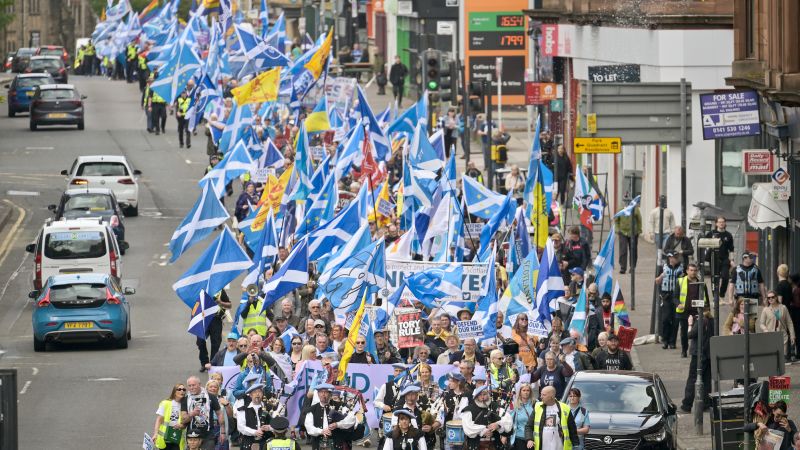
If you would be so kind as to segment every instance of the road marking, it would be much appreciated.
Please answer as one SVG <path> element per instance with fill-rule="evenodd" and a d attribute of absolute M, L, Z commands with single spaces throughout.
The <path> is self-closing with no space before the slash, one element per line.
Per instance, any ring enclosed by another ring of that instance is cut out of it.
<path fill-rule="evenodd" d="M 33 367 L 32 370 L 32 375 L 34 376 L 38 375 L 39 369 L 37 367 Z"/>
<path fill-rule="evenodd" d="M 0 268 L 2 265 L 9 252 L 10 245 L 13 241 L 18 230 L 26 215 L 26 211 L 9 200 L 4 198 L 4 201 L 18 210 L 19 216 L 16 221 L 12 226 L 4 241 L 0 245 Z M 3 291 L 5 293 L 5 287 Z"/>
<path fill-rule="evenodd" d="M 108 377 L 103 378 L 90 379 L 87 381 L 96 381 L 100 382 L 115 381 L 122 381 L 122 379 L 118 378 Z"/>
<path fill-rule="evenodd" d="M 191 165 L 192 163 L 192 161 L 188 159 L 186 159 L 185 162 L 186 164 Z"/>
<path fill-rule="evenodd" d="M 29 146 L 25 147 L 25 150 L 54 150 L 54 147 L 52 146 Z"/>
<path fill-rule="evenodd" d="M 40 194 L 39 192 L 35 191 L 24 191 L 12 190 L 8 190 L 6 195 L 13 196 L 39 196 Z"/>
<path fill-rule="evenodd" d="M 29 381 L 26 381 L 23 387 L 19 392 L 20 395 L 25 395 L 32 382 L 30 381 L 32 380 L 27 380 Z"/>

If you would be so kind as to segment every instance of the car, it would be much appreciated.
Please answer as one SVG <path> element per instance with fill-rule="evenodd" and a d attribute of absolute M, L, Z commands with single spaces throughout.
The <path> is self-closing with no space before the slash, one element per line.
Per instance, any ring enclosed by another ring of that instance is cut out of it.
<path fill-rule="evenodd" d="M 566 403 L 570 388 L 578 388 L 582 393 L 581 402 L 588 412 L 591 420 L 590 432 L 585 436 L 585 450 L 606 449 L 666 450 L 677 449 L 677 408 L 670 398 L 660 377 L 654 373 L 627 371 L 581 371 L 574 374 L 569 382 L 562 401 Z"/>
<path fill-rule="evenodd" d="M 21 48 L 17 50 L 12 61 L 12 72 L 19 73 L 23 72 L 27 65 L 31 57 L 35 55 L 37 49 L 33 48 Z"/>
<path fill-rule="evenodd" d="M 83 101 L 86 97 L 78 93 L 74 86 L 67 84 L 48 84 L 38 86 L 34 92 L 30 107 L 30 131 L 36 131 L 40 125 L 76 125 L 79 130 L 84 130 L 84 106 Z"/>
<path fill-rule="evenodd" d="M 8 53 L 4 62 L 3 69 L 4 71 L 9 72 L 11 71 L 13 61 L 15 54 L 16 56 L 16 51 L 12 51 Z"/>
<path fill-rule="evenodd" d="M 67 189 L 62 195 L 58 205 L 53 204 L 48 205 L 48 209 L 54 212 L 56 221 L 64 219 L 69 220 L 81 218 L 100 218 L 104 221 L 109 223 L 116 236 L 118 241 L 125 241 L 125 228 L 122 210 L 112 190 L 105 188 L 85 188 Z M 125 254 L 126 246 L 120 246 L 121 254 Z"/>
<path fill-rule="evenodd" d="M 36 55 L 47 56 L 57 56 L 67 65 L 69 61 L 69 55 L 66 49 L 63 46 L 47 45 L 38 47 L 36 51 Z"/>
<path fill-rule="evenodd" d="M 54 80 L 49 73 L 33 73 L 29 74 L 18 74 L 11 82 L 4 85 L 8 90 L 7 94 L 8 102 L 8 117 L 14 117 L 17 113 L 24 112 L 29 112 L 32 97 L 34 96 L 36 87 L 45 84 L 53 84 Z"/>
<path fill-rule="evenodd" d="M 27 73 L 49 73 L 58 84 L 66 84 L 68 80 L 68 76 L 66 66 L 59 56 L 32 56 L 24 72 Z"/>
<path fill-rule="evenodd" d="M 49 278 L 41 290 L 30 291 L 29 297 L 34 300 L 32 320 L 34 351 L 38 352 L 47 351 L 47 343 L 83 342 L 100 340 L 113 342 L 117 348 L 127 348 L 132 335 L 130 305 L 125 296 L 135 294 L 135 289 L 127 287 L 122 289 L 117 279 L 106 274 L 88 274 L 55 275 Z"/>
<path fill-rule="evenodd" d="M 66 176 L 68 188 L 83 187 L 103 187 L 111 189 L 122 207 L 126 216 L 138 216 L 138 195 L 139 191 L 137 178 L 143 173 L 139 170 L 133 169 L 125 156 L 113 155 L 94 155 L 90 156 L 79 156 L 73 163 L 70 169 L 61 171 L 62 175 Z"/>
<path fill-rule="evenodd" d="M 24 249 L 34 255 L 32 277 L 33 289 L 39 290 L 50 276 L 68 273 L 106 273 L 118 279 L 122 278 L 123 268 L 121 257 L 121 249 L 128 246 L 127 242 L 118 240 L 108 223 L 99 218 L 82 218 L 84 219 L 61 220 L 55 221 L 51 219 L 46 220 L 34 243 L 28 244 Z"/>

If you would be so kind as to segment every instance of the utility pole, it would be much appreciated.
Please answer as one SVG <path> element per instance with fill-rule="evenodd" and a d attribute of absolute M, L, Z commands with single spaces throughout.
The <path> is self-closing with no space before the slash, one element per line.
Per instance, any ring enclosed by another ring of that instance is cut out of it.
<path fill-rule="evenodd" d="M 631 263 L 630 267 L 631 283 L 631 289 L 630 293 L 631 301 L 631 310 L 636 310 L 635 297 L 636 268 L 638 245 L 638 236 L 636 233 L 636 211 L 637 205 L 631 213 L 631 222 L 630 251 Z M 636 198 L 635 191 L 637 176 L 635 170 L 631 175 L 631 188 L 630 186 L 631 199 Z"/>
<path fill-rule="evenodd" d="M 698 299 L 692 299 L 692 306 L 697 307 L 697 319 L 693 326 L 697 326 L 696 345 L 696 370 L 695 393 L 693 408 L 693 415 L 695 431 L 696 435 L 703 435 L 704 388 L 703 377 L 703 348 L 704 316 L 703 312 L 705 304 L 704 291 L 705 293 L 705 282 L 702 278 L 702 269 L 700 272 L 701 281 L 697 283 L 690 283 L 697 285 Z"/>
<path fill-rule="evenodd" d="M 464 125 L 464 129 L 462 139 L 464 150 L 464 155 L 467 166 L 470 161 L 470 148 L 471 144 L 470 123 L 471 114 L 470 107 L 470 89 L 468 85 L 465 70 L 465 66 L 456 59 L 455 61 L 460 64 L 460 80 L 462 89 L 458 89 L 461 93 L 463 108 L 462 120 Z M 450 82 L 459 82 L 457 79 Z"/>
<path fill-rule="evenodd" d="M 660 268 L 662 263 L 663 253 L 663 230 L 664 210 L 666 207 L 666 196 L 662 194 L 659 199 L 659 229 L 654 233 L 657 250 L 657 256 L 655 266 L 655 274 L 658 278 Z M 660 336 L 657 330 L 661 322 L 660 312 L 659 291 L 657 284 L 654 288 L 653 300 L 651 314 L 650 333 L 655 335 L 656 343 L 659 343 Z"/>
<path fill-rule="evenodd" d="M 493 189 L 494 183 L 494 165 L 491 156 L 492 134 L 492 95 L 489 89 L 491 81 L 491 73 L 486 80 L 482 80 L 482 91 L 485 96 L 486 116 L 486 122 L 487 132 L 486 141 L 483 146 L 484 154 L 484 162 L 487 175 L 487 186 L 489 189 Z"/>
<path fill-rule="evenodd" d="M 687 131 L 687 84 L 685 78 L 681 78 L 680 94 L 681 122 L 680 124 L 681 128 L 680 144 L 681 168 L 681 225 L 684 230 L 687 230 L 687 194 L 686 167 L 687 139 L 686 135 Z"/>
<path fill-rule="evenodd" d="M 745 303 L 744 314 L 744 337 L 745 341 L 744 356 L 744 388 L 743 392 L 744 424 L 751 423 L 750 410 L 750 395 L 749 391 L 750 383 L 750 353 L 749 328 L 751 308 L 757 309 L 758 305 L 758 298 L 744 298 L 743 301 Z M 750 449 L 751 433 L 744 433 L 744 448 Z"/>

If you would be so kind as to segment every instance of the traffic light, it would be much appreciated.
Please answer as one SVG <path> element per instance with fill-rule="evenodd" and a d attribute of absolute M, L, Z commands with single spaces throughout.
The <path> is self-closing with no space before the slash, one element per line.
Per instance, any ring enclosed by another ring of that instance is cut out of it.
<path fill-rule="evenodd" d="M 470 104 L 470 109 L 474 112 L 482 112 L 484 109 L 484 97 L 483 86 L 481 81 L 470 81 L 468 88 L 468 96 Z"/>
<path fill-rule="evenodd" d="M 458 60 L 447 60 L 447 67 L 440 77 L 440 90 L 441 88 L 440 99 L 445 102 L 448 101 L 453 105 L 458 105 L 459 89 L 458 64 Z"/>
<path fill-rule="evenodd" d="M 433 93 L 438 92 L 440 88 L 441 66 L 441 62 L 442 60 L 440 50 L 428 49 L 422 53 L 423 85 L 424 88 Z"/>

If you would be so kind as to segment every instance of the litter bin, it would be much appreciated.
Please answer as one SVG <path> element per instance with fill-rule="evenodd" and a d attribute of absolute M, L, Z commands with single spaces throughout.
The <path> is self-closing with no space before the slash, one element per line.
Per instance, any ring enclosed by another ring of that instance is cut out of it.
<path fill-rule="evenodd" d="M 713 450 L 743 450 L 744 434 L 743 429 L 744 422 L 743 399 L 745 395 L 742 387 L 712 396 L 711 425 Z M 765 382 L 750 384 L 750 394 L 751 406 L 758 400 L 766 401 L 765 394 L 769 393 Z"/>

